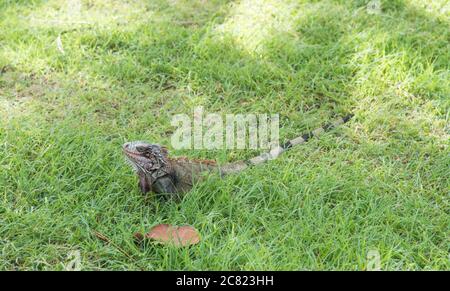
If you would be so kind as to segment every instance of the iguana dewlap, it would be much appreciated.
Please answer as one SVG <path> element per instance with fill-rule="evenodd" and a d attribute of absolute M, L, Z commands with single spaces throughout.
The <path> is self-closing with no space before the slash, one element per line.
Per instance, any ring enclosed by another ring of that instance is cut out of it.
<path fill-rule="evenodd" d="M 160 194 L 173 194 L 174 196 L 189 191 L 195 183 L 201 180 L 209 173 L 216 173 L 222 176 L 239 172 L 251 166 L 257 165 L 276 158 L 282 153 L 296 145 L 304 143 L 314 136 L 318 136 L 322 133 L 348 121 L 353 115 L 349 115 L 344 117 L 339 118 L 332 123 L 328 124 L 308 133 L 297 137 L 280 146 L 274 148 L 269 152 L 264 153 L 249 160 L 230 163 L 220 166 L 215 161 L 209 160 L 200 160 L 188 159 L 184 157 L 170 158 L 166 147 L 141 141 L 128 142 L 123 145 L 123 150 L 125 155 L 135 170 L 139 178 L 139 187 L 144 194 L 151 191 Z"/>

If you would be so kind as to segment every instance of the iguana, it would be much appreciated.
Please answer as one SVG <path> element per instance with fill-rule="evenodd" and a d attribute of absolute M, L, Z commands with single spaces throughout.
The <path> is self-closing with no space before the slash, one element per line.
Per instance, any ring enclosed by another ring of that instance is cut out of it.
<path fill-rule="evenodd" d="M 128 142 L 123 145 L 123 151 L 127 159 L 135 170 L 139 178 L 139 188 L 144 194 L 151 191 L 160 194 L 171 194 L 174 196 L 189 191 L 195 183 L 203 179 L 206 173 L 217 173 L 222 176 L 239 172 L 249 167 L 261 164 L 267 161 L 275 159 L 281 154 L 294 146 L 304 143 L 314 136 L 317 136 L 326 131 L 347 122 L 353 115 L 350 114 L 344 117 L 340 117 L 333 122 L 325 125 L 305 134 L 288 141 L 284 144 L 276 147 L 267 152 L 248 160 L 229 163 L 220 166 L 213 160 L 205 160 L 189 159 L 185 157 L 169 157 L 167 148 L 162 146 L 141 141 Z"/>

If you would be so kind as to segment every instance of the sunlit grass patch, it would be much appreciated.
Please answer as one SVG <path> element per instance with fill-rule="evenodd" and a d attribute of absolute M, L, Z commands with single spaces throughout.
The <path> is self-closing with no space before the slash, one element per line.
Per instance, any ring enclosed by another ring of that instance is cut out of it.
<path fill-rule="evenodd" d="M 263 52 L 265 42 L 277 34 L 282 33 L 293 33 L 295 30 L 294 25 L 299 9 L 295 1 L 284 1 L 266 0 L 262 1 L 254 0 L 244 0 L 235 3 L 231 6 L 230 13 L 223 23 L 214 28 L 214 33 L 219 37 L 231 37 L 243 49 L 248 52 L 257 54 Z"/>

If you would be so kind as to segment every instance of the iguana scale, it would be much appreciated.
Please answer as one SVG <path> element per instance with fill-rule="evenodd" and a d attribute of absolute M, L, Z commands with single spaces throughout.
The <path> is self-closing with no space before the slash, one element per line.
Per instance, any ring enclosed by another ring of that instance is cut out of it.
<path fill-rule="evenodd" d="M 139 178 L 139 188 L 144 194 L 151 191 L 160 194 L 170 194 L 177 196 L 181 193 L 189 191 L 195 183 L 203 179 L 207 173 L 217 173 L 223 176 L 230 174 L 237 173 L 249 167 L 261 164 L 267 161 L 275 159 L 281 154 L 295 146 L 306 142 L 311 138 L 331 129 L 348 121 L 353 115 L 346 115 L 348 116 L 338 118 L 334 122 L 327 124 L 312 131 L 297 137 L 267 152 L 248 160 L 229 163 L 220 166 L 213 160 L 204 160 L 190 159 L 183 157 L 169 157 L 167 148 L 162 146 L 141 141 L 128 142 L 123 145 L 123 151 L 127 159 L 135 170 Z"/>

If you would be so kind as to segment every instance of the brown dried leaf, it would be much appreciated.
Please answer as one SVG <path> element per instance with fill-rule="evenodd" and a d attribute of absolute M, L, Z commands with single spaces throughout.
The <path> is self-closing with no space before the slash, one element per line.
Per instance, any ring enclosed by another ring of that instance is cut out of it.
<path fill-rule="evenodd" d="M 133 235 L 138 241 L 142 241 L 145 238 L 154 240 L 164 244 L 171 244 L 178 247 L 192 245 L 200 243 L 200 236 L 198 232 L 194 227 L 190 226 L 174 226 L 167 224 L 161 224 L 152 228 L 149 232 L 144 235 L 137 233 Z"/>

